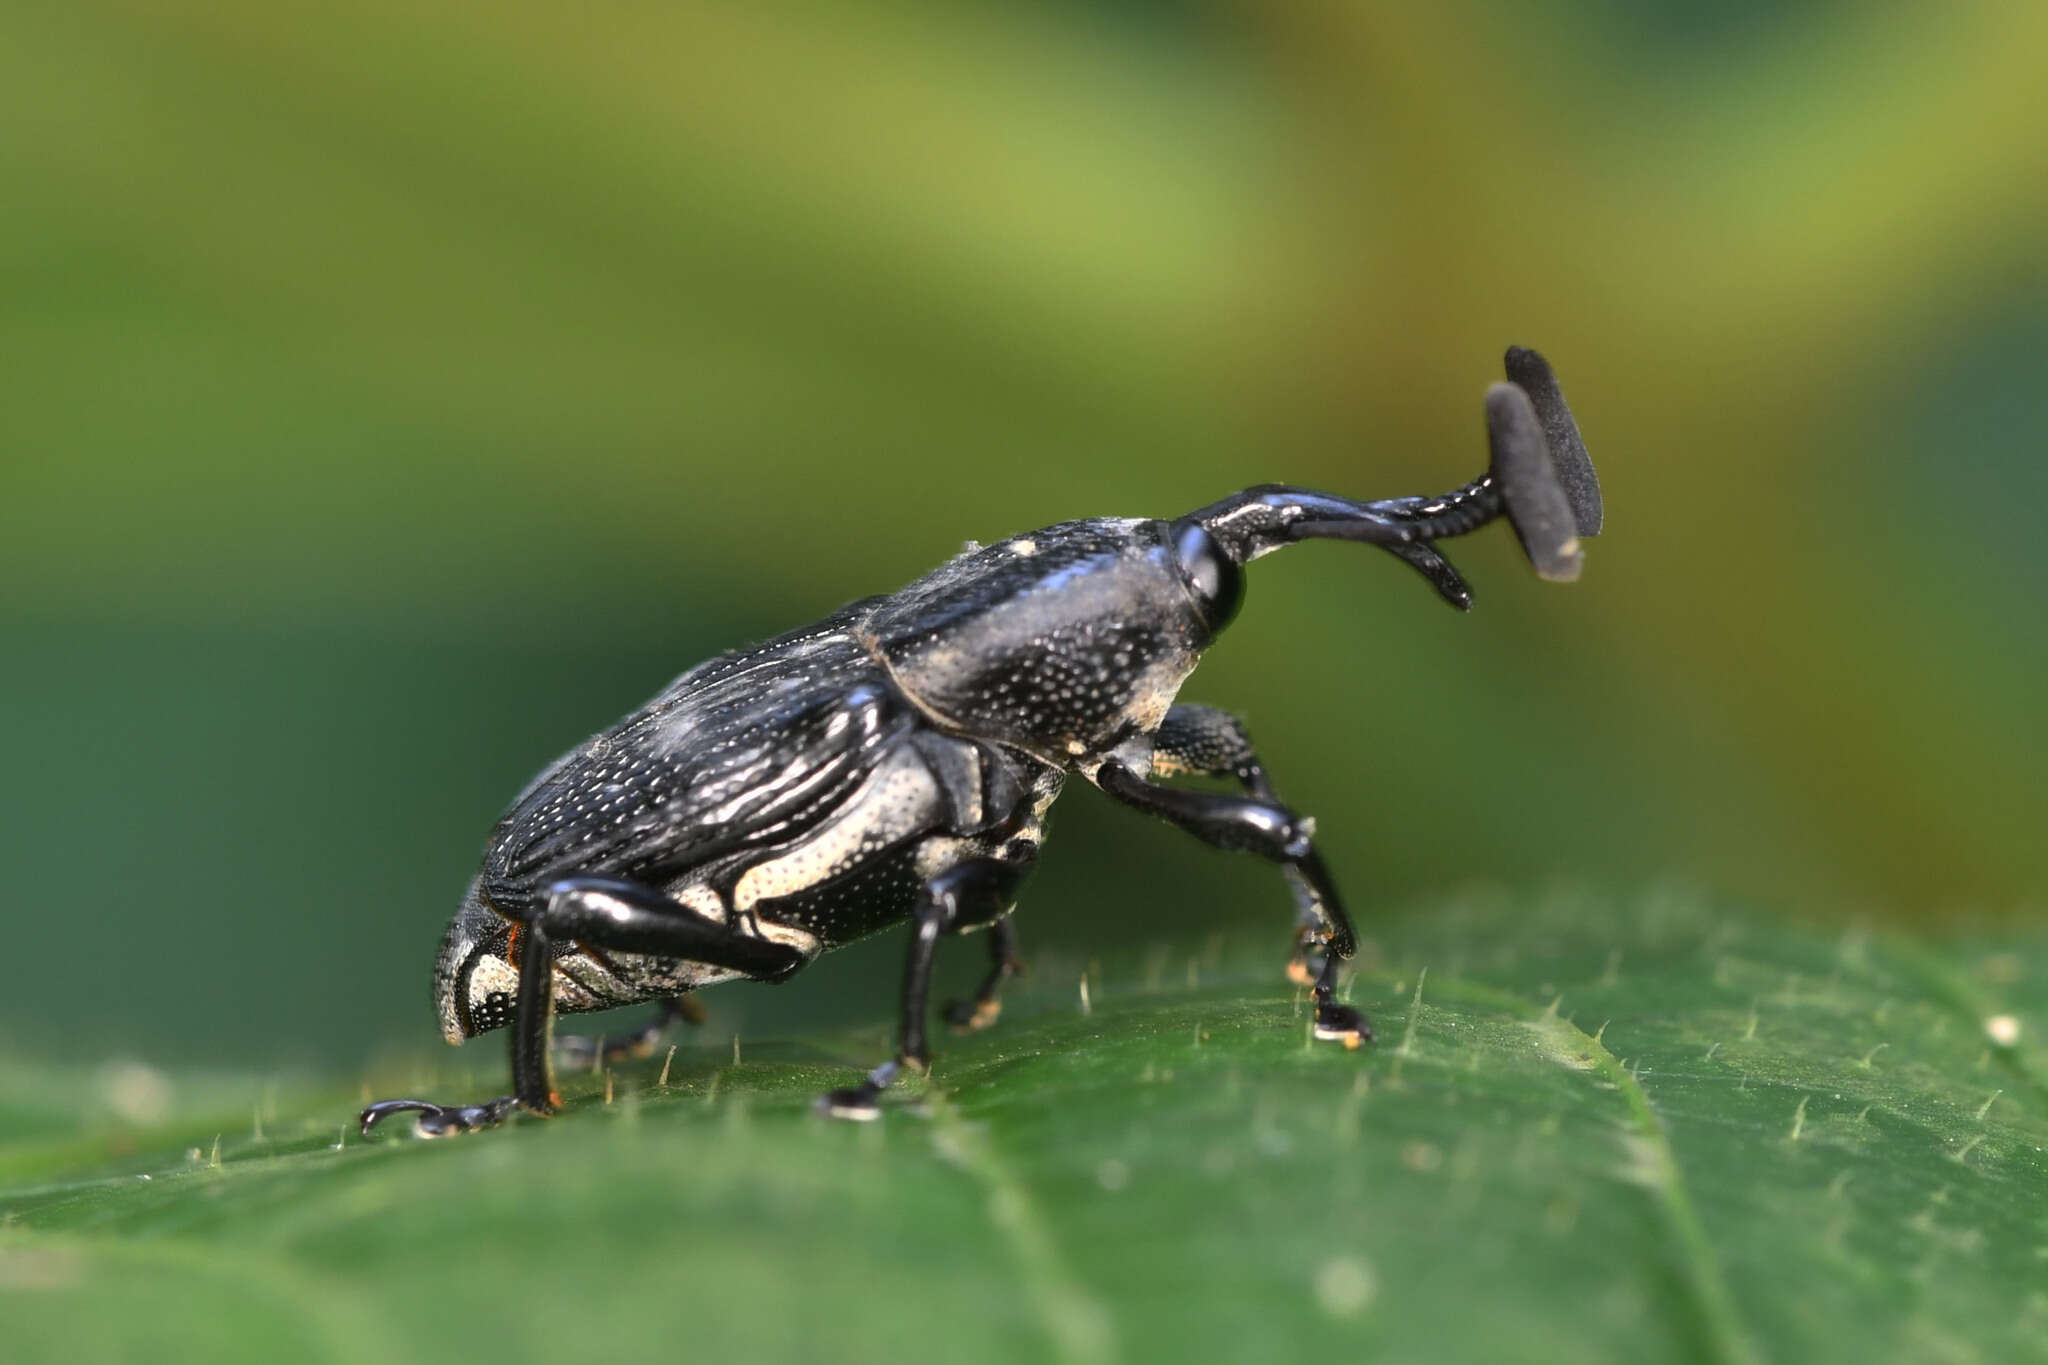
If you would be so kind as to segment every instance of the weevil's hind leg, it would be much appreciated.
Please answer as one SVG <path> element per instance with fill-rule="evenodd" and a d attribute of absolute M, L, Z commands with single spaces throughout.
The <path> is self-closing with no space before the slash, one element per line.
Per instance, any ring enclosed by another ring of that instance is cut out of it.
<path fill-rule="evenodd" d="M 778 943 L 738 933 L 724 923 L 684 907 L 653 888 L 621 880 L 579 877 L 550 885 L 545 907 L 521 928 L 518 988 L 511 1030 L 513 1094 L 476 1106 L 442 1106 L 416 1100 L 385 1101 L 362 1110 L 359 1127 L 365 1136 L 390 1113 L 420 1112 L 419 1131 L 425 1137 L 464 1132 L 495 1124 L 520 1108 L 544 1116 L 560 1108 L 550 1056 L 554 990 L 552 965 L 555 945 L 571 941 L 614 950 L 688 959 L 770 981 L 784 980 L 808 960 L 802 952 Z"/>
<path fill-rule="evenodd" d="M 989 926 L 990 967 L 971 999 L 947 1001 L 941 1012 L 949 1026 L 960 1032 L 977 1031 L 994 1023 L 1001 1011 L 1000 990 L 1008 977 L 1023 970 L 1016 956 L 1016 938 L 1012 916 L 1005 915 Z"/>
<path fill-rule="evenodd" d="M 1026 868 L 1020 864 L 977 858 L 956 865 L 928 881 L 915 915 L 902 988 L 899 1045 L 896 1057 L 872 1069 L 859 1085 L 830 1092 L 819 1098 L 818 1109 L 833 1117 L 866 1121 L 879 1117 L 879 1098 L 906 1066 L 921 1073 L 929 1067 L 930 1055 L 926 1040 L 926 1014 L 932 964 L 940 938 L 948 929 L 1001 916 Z"/>
<path fill-rule="evenodd" d="M 686 994 L 662 1000 L 653 1015 L 634 1030 L 618 1038 L 568 1035 L 554 1037 L 552 1045 L 556 1063 L 568 1070 L 585 1069 L 598 1065 L 612 1065 L 631 1059 L 648 1057 L 679 1020 L 698 1025 L 706 1018 L 702 1005 L 693 997 Z"/>
<path fill-rule="evenodd" d="M 1373 1036 L 1364 1014 L 1334 999 L 1340 961 L 1353 955 L 1356 935 L 1341 898 L 1312 841 L 1313 822 L 1283 805 L 1238 719 L 1210 706 L 1173 706 L 1156 734 L 1152 770 L 1158 777 L 1187 773 L 1235 777 L 1248 795 L 1244 798 L 1156 786 L 1112 760 L 1097 771 L 1096 783 L 1110 795 L 1176 824 L 1216 847 L 1256 852 L 1281 863 L 1295 897 L 1300 920 L 1287 975 L 1312 989 L 1316 1005 L 1315 1036 L 1355 1047 Z"/>
<path fill-rule="evenodd" d="M 420 1115 L 416 1131 L 423 1137 L 441 1137 L 496 1125 L 515 1109 L 518 1102 L 516 1096 L 506 1095 L 479 1105 L 461 1106 L 443 1106 L 420 1100 L 407 1099 L 376 1102 L 363 1110 L 359 1118 L 360 1134 L 367 1139 L 379 1122 L 395 1114 L 417 1111 Z"/>

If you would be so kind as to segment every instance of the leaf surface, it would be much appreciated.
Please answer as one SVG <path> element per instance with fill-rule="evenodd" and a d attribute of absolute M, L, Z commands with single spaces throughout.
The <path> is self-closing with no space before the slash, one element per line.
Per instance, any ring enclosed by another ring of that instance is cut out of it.
<path fill-rule="evenodd" d="M 1537 1361 L 2035 1360 L 2048 1357 L 2048 1073 L 2040 1046 L 2048 957 L 2038 933 L 1930 945 L 1861 932 L 1819 932 L 1675 897 L 1607 909 L 1557 897 L 1537 905 L 1462 903 L 1389 923 L 1362 953 L 1352 997 L 1375 1017 L 1379 1043 L 1354 1053 L 1308 1040 L 1308 1014 L 1263 953 L 1218 942 L 1163 948 L 1130 970 L 1090 970 L 1084 1014 L 1078 964 L 1040 958 L 992 1031 L 945 1042 L 932 1087 L 901 1094 L 878 1125 L 831 1124 L 810 1113 L 811 1097 L 881 1055 L 883 1028 L 802 1042 L 684 1038 L 661 1086 L 657 1058 L 572 1083 L 569 1114 L 452 1142 L 338 1140 L 357 1095 L 319 1086 L 266 1095 L 261 1081 L 174 1079 L 171 1114 L 118 1125 L 77 1081 L 15 1069 L 0 1160 L 0 1309 L 15 1360 L 437 1360 L 477 1351 L 497 1360 L 635 1358 L 1042 1361 L 1345 1359 Z M 477 1099 L 503 1088 L 496 1047 L 426 1080 L 435 1099 Z"/>

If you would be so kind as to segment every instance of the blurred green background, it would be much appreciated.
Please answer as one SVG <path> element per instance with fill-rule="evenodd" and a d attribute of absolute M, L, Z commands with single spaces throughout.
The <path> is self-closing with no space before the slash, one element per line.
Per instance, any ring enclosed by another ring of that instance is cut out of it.
<path fill-rule="evenodd" d="M 2048 8 L 1455 4 L 621 5 L 356 3 L 343 9 L 230 3 L 11 5 L 0 50 L 0 753 L 9 986 L 0 996 L 0 1044 L 59 1057 L 343 1065 L 433 1039 L 425 982 L 434 944 L 497 812 L 537 768 L 698 660 L 904 582 L 974 540 L 1087 514 L 1173 515 L 1247 484 L 1281 479 L 1367 497 L 1449 489 L 1484 463 L 1479 397 L 1510 341 L 1540 346 L 1558 366 L 1606 482 L 1610 528 L 1573 589 L 1535 583 L 1502 530 L 1452 548 L 1480 598 L 1462 619 L 1386 556 L 1326 544 L 1259 564 L 1244 614 L 1184 695 L 1245 713 L 1291 801 L 1319 815 L 1326 850 L 1367 924 L 1469 887 L 1707 885 L 1795 912 L 1921 919 L 2028 913 L 2048 885 L 2042 797 L 2048 308 Z M 1077 791 L 1025 902 L 1024 942 L 1092 953 L 1264 919 L 1283 938 L 1288 901 L 1275 876 Z M 899 950 L 892 940 L 828 960 L 785 992 L 735 987 L 712 1000 L 756 1029 L 815 1011 L 881 1018 Z"/>

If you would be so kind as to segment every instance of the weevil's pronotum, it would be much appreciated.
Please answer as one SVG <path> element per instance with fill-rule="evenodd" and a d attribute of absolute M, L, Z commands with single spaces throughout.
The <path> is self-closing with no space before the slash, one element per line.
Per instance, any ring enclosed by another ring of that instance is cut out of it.
<path fill-rule="evenodd" d="M 518 1108 L 545 1115 L 560 1107 L 551 1067 L 553 1015 L 658 999 L 660 1017 L 611 1052 L 644 1047 L 688 1007 L 687 992 L 735 977 L 783 981 L 823 952 L 907 919 L 912 925 L 895 1058 L 819 1102 L 832 1115 L 870 1119 L 901 1068 L 927 1066 L 926 1003 L 934 952 L 943 936 L 987 928 L 991 965 L 973 1000 L 947 1007 L 955 1026 L 988 1024 L 1014 960 L 1010 910 L 1045 837 L 1047 813 L 1069 772 L 1217 847 L 1254 852 L 1281 865 L 1301 913 L 1290 971 L 1313 989 L 1315 1037 L 1355 1046 L 1372 1036 L 1364 1015 L 1334 998 L 1340 963 L 1354 952 L 1354 929 L 1313 840 L 1313 822 L 1282 803 L 1236 718 L 1207 706 L 1175 704 L 1177 691 L 1240 605 L 1242 566 L 1295 541 L 1337 538 L 1381 547 L 1420 572 L 1451 606 L 1468 608 L 1471 590 L 1433 543 L 1507 516 L 1539 576 L 1570 581 L 1602 517 L 1598 484 L 1572 416 L 1545 361 L 1518 347 L 1486 397 L 1491 469 L 1446 495 L 1363 502 L 1275 484 L 1247 490 L 1173 520 L 1102 518 L 1063 523 L 968 551 L 894 594 L 857 601 L 816 624 L 692 668 L 641 709 L 552 764 L 521 794 L 491 832 L 482 868 L 443 938 L 434 976 L 440 1025 L 451 1042 L 510 1025 L 513 1094 L 472 1106 L 394 1099 L 363 1111 L 363 1132 L 392 1112 L 419 1111 L 419 1131 L 433 1136 L 491 1125 Z M 1156 780 L 1191 773 L 1235 777 L 1244 795 L 1171 788 Z"/>

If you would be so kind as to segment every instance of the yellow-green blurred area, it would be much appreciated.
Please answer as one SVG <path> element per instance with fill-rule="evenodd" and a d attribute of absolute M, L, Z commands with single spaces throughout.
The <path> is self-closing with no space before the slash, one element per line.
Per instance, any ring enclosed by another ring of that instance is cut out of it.
<path fill-rule="evenodd" d="M 430 1039 L 430 955 L 495 815 L 536 769 L 698 660 L 902 584 L 960 547 L 1075 516 L 1176 514 L 1249 484 L 1284 480 L 1369 498 L 1454 488 L 1485 463 L 1480 397 L 1509 342 L 1541 347 L 1557 366 L 1605 481 L 1609 527 L 1573 588 L 1534 581 L 1504 528 L 1449 547 L 1480 598 L 1461 618 L 1390 557 L 1355 545 L 1304 546 L 1252 570 L 1246 610 L 1183 695 L 1241 711 L 1367 924 L 1472 888 L 1709 886 L 1793 913 L 1920 919 L 2029 913 L 2048 884 L 2043 802 L 2048 353 L 2048 9 L 2037 6 L 1347 4 L 297 5 L 11 5 L 0 44 L 0 827 L 9 971 L 0 1038 L 51 1055 L 345 1060 Z M 1266 921 L 1280 951 L 1291 909 L 1276 875 L 1077 791 L 1023 900 L 1024 941 L 1084 954 Z M 815 1008 L 882 1018 L 899 953 L 893 941 L 825 962 L 793 987 L 716 997 L 752 1021 Z"/>

